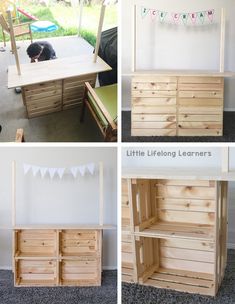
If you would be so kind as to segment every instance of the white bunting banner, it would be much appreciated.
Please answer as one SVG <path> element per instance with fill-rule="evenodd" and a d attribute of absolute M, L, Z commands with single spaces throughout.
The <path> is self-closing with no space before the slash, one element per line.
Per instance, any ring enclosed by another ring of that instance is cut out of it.
<path fill-rule="evenodd" d="M 157 20 L 162 23 L 172 23 L 176 25 L 180 24 L 187 25 L 208 24 L 213 23 L 215 15 L 215 10 L 211 9 L 203 11 L 187 12 L 167 12 L 163 11 L 153 8 L 149 8 L 142 6 L 141 9 L 141 15 L 142 19 L 146 18 L 146 15 L 150 17 L 152 21 Z"/>
<path fill-rule="evenodd" d="M 36 176 L 39 171 L 40 167 L 38 166 L 32 166 L 32 171 L 34 178 Z"/>
<path fill-rule="evenodd" d="M 32 166 L 28 164 L 23 164 L 24 175 L 25 175 L 30 171 Z"/>
<path fill-rule="evenodd" d="M 40 167 L 40 170 L 39 168 L 41 175 L 41 177 L 44 178 L 44 177 L 48 171 L 48 168 L 44 167 Z"/>
<path fill-rule="evenodd" d="M 58 176 L 59 174 L 59 176 L 61 180 L 63 176 L 65 171 L 65 168 L 58 168 L 57 171 Z"/>
<path fill-rule="evenodd" d="M 85 165 L 84 165 L 68 167 L 69 168 L 61 167 L 52 167 L 54 168 L 48 167 L 43 167 L 35 165 L 25 164 L 23 164 L 23 169 L 24 175 L 25 175 L 31 171 L 35 178 L 38 174 L 41 178 L 45 178 L 48 174 L 50 178 L 51 179 L 55 178 L 58 174 L 58 176 L 61 180 L 65 174 L 65 173 L 69 173 L 73 175 L 74 178 L 77 178 L 79 172 L 82 177 L 83 177 L 88 173 L 92 175 L 94 175 L 96 166 L 95 163 L 89 163 Z"/>
<path fill-rule="evenodd" d="M 86 171 L 86 167 L 84 164 L 83 166 L 79 166 L 78 169 L 82 177 L 83 176 L 84 176 Z"/>
<path fill-rule="evenodd" d="M 87 165 L 87 168 L 91 175 L 93 175 L 95 170 L 95 164 L 93 163 L 91 163 Z"/>
<path fill-rule="evenodd" d="M 53 179 L 53 176 L 54 178 L 56 171 L 57 173 L 57 169 L 55 168 L 48 168 L 48 171 L 51 179 Z"/>
<path fill-rule="evenodd" d="M 73 166 L 75 167 L 71 167 L 70 170 L 74 178 L 78 177 L 77 176 L 78 168 L 77 166 Z"/>

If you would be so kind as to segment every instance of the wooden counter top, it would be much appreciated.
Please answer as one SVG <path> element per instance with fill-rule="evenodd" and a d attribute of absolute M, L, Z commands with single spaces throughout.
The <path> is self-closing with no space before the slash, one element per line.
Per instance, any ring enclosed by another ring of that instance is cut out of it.
<path fill-rule="evenodd" d="M 96 63 L 93 62 L 94 54 L 84 55 L 85 56 L 70 57 L 59 59 L 40 62 L 34 63 L 21 64 L 21 71 L 22 75 L 18 75 L 17 72 L 16 66 L 8 66 L 8 88 L 22 87 L 28 85 L 42 83 L 51 81 L 56 80 L 64 79 L 77 76 L 87 75 L 111 70 L 112 68 L 107 64 L 99 57 L 98 58 Z"/>
<path fill-rule="evenodd" d="M 235 171 L 227 172 L 221 172 L 221 170 L 208 168 L 201 169 L 193 168 L 190 169 L 174 168 L 167 169 L 163 168 L 152 168 L 147 167 L 143 168 L 122 168 L 122 176 L 123 178 L 158 179 L 175 179 L 196 180 L 200 180 L 231 181 L 235 181 Z"/>
<path fill-rule="evenodd" d="M 222 73 L 218 71 L 200 70 L 137 70 L 139 71 L 128 73 L 124 73 L 123 76 L 177 76 L 206 77 L 235 77 L 235 72 L 233 72 L 227 71 Z"/>
<path fill-rule="evenodd" d="M 16 230 L 21 230 L 21 229 L 25 230 L 30 229 L 38 229 L 42 230 L 53 229 L 60 229 L 64 230 L 68 229 L 83 230 L 91 229 L 98 230 L 110 230 L 115 229 L 117 228 L 113 225 L 94 225 L 90 224 L 86 225 L 87 224 L 81 225 L 73 224 L 75 225 L 70 224 L 66 225 L 67 224 L 23 224 L 21 225 L 17 225 L 12 228 Z"/>

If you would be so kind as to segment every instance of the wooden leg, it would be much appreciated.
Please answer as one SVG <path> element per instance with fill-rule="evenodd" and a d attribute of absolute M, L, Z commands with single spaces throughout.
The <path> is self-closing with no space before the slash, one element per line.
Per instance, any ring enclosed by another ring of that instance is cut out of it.
<path fill-rule="evenodd" d="M 86 107 L 86 98 L 88 94 L 88 90 L 86 86 L 85 89 L 82 103 L 82 107 L 81 111 L 80 122 L 84 122 L 85 111 Z"/>
<path fill-rule="evenodd" d="M 6 47 L 6 38 L 5 33 L 2 29 L 3 40 L 4 44 L 4 47 Z"/>
<path fill-rule="evenodd" d="M 30 32 L 29 32 L 31 43 L 33 43 L 32 30 L 31 32 L 30 26 L 29 24 L 29 28 Z"/>

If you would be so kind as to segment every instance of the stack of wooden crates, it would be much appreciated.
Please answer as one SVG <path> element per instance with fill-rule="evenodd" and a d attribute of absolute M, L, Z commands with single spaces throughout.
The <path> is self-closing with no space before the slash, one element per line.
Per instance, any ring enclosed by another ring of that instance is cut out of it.
<path fill-rule="evenodd" d="M 215 296 L 223 279 L 226 265 L 227 247 L 226 248 L 227 234 L 227 181 L 187 179 L 169 179 L 123 178 L 122 183 L 122 263 L 122 281 L 127 282 L 135 282 L 140 284 L 186 292 Z"/>
<path fill-rule="evenodd" d="M 14 254 L 13 258 L 14 268 L 14 278 L 15 286 L 96 286 L 101 286 L 101 273 L 102 233 L 102 229 L 79 229 L 75 228 L 57 229 L 51 229 L 48 227 L 43 226 L 38 228 L 26 227 L 21 228 L 19 227 L 14 229 Z"/>
<path fill-rule="evenodd" d="M 132 81 L 132 136 L 223 136 L 223 116 L 224 94 L 224 77 L 229 75 L 221 73 L 214 74 L 193 72 L 179 72 L 148 73 L 150 74 L 135 72 Z M 191 74 L 191 76 L 186 75 Z"/>

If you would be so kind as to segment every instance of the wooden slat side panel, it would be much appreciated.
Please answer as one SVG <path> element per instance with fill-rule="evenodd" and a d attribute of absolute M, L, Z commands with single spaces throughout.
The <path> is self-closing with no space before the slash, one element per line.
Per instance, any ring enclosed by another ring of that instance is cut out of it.
<path fill-rule="evenodd" d="M 61 254 L 67 256 L 72 255 L 85 255 L 96 254 L 98 251 L 98 235 L 100 232 L 92 230 L 82 231 L 84 230 L 73 230 L 75 231 L 67 230 L 63 230 L 61 234 Z"/>
<path fill-rule="evenodd" d="M 175 115 L 161 114 L 163 115 L 153 114 L 132 114 L 132 121 L 135 122 L 176 122 L 176 117 Z"/>
<path fill-rule="evenodd" d="M 156 191 L 156 198 L 157 200 L 156 207 L 158 215 L 158 219 L 162 222 L 183 223 L 199 224 L 208 225 L 213 225 L 215 221 L 215 183 L 208 181 L 194 181 L 190 182 L 184 181 L 178 181 L 170 180 L 168 181 L 160 180 L 155 183 Z"/>
<path fill-rule="evenodd" d="M 20 255 L 28 255 L 32 254 L 45 256 L 49 255 L 55 255 L 56 253 L 55 247 L 56 241 L 56 232 L 53 230 L 40 231 L 34 230 L 20 230 L 17 235 L 18 237 L 18 242 L 17 242 Z"/>

